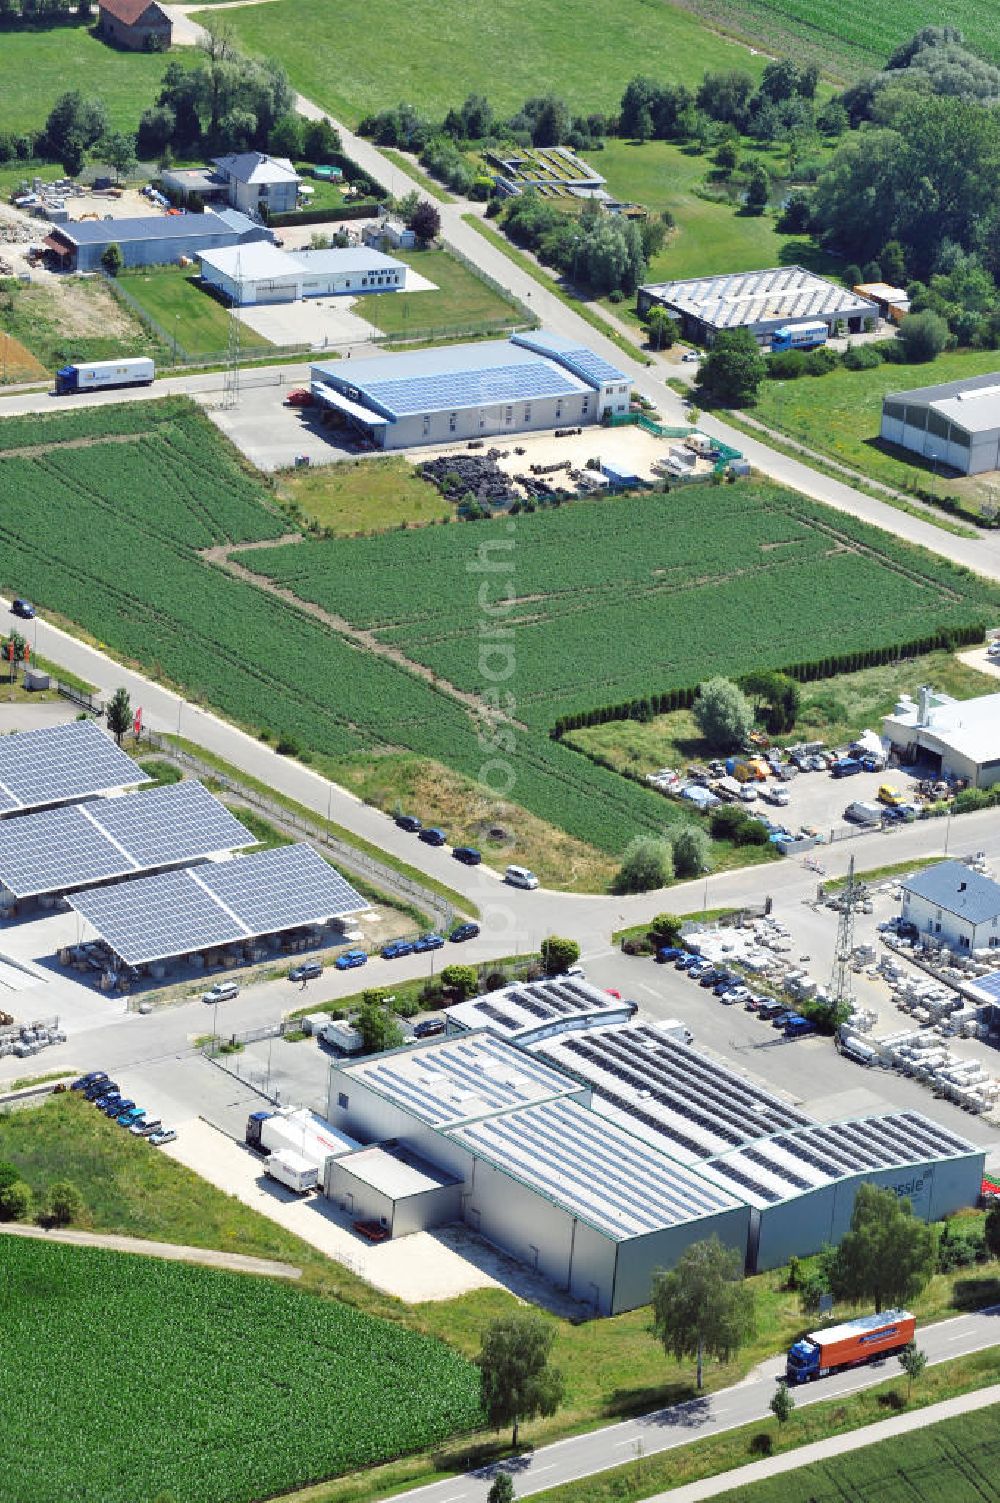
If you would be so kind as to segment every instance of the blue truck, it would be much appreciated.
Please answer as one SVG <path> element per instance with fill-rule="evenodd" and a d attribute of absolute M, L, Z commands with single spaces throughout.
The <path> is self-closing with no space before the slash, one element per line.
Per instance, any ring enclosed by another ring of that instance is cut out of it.
<path fill-rule="evenodd" d="M 832 768 L 832 777 L 839 778 L 860 773 L 863 769 L 863 762 L 857 758 L 849 757 L 844 757 L 835 762 Z"/>

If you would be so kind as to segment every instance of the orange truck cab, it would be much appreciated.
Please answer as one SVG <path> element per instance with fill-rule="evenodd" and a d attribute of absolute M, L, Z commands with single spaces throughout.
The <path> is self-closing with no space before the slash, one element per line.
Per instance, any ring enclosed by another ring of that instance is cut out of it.
<path fill-rule="evenodd" d="M 915 1317 L 906 1311 L 894 1310 L 865 1316 L 809 1334 L 793 1344 L 787 1353 L 786 1378 L 789 1383 L 801 1384 L 849 1367 L 860 1365 L 880 1357 L 899 1353 L 915 1339 Z"/>

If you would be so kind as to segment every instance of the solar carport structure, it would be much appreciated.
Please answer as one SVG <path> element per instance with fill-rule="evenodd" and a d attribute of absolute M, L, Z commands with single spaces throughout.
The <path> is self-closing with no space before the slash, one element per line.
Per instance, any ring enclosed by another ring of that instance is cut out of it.
<path fill-rule="evenodd" d="M 837 1244 L 849 1228 L 857 1190 L 864 1182 L 890 1188 L 910 1201 L 916 1215 L 931 1221 L 976 1203 L 982 1180 L 985 1152 L 917 1113 L 904 1112 L 809 1127 L 759 1140 L 710 1161 L 700 1169 L 705 1180 L 746 1202 L 751 1209 L 748 1267 L 755 1272 L 783 1265 L 792 1254 L 803 1256 L 818 1252 L 824 1244 Z"/>
<path fill-rule="evenodd" d="M 0 737 L 0 816 L 21 815 L 28 811 L 69 803 L 136 786 L 151 781 L 136 763 L 91 719 Z"/>
<path fill-rule="evenodd" d="M 196 781 L 184 781 L 171 786 L 30 813 L 19 819 L 0 821 L 0 903 L 6 897 L 16 900 L 64 893 L 79 888 L 196 861 L 256 844 L 256 838 Z"/>
<path fill-rule="evenodd" d="M 240 944 L 298 928 L 317 927 L 367 910 L 370 905 L 328 863 L 307 845 L 292 845 L 190 869 L 172 871 L 75 893 L 68 901 L 116 956 L 133 968 L 225 946 Z"/>

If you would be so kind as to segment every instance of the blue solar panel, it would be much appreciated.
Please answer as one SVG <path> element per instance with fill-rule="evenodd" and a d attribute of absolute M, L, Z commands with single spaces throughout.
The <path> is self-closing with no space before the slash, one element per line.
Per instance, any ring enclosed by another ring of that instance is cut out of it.
<path fill-rule="evenodd" d="M 367 381 L 364 390 L 368 398 L 392 414 L 400 415 L 497 403 L 522 401 L 545 397 L 579 394 L 580 388 L 571 378 L 544 360 L 532 362 L 383 381 Z"/>
<path fill-rule="evenodd" d="M 974 984 L 976 988 L 995 1000 L 1000 1002 L 1000 971 L 996 971 L 976 980 Z"/>
<path fill-rule="evenodd" d="M 150 781 L 147 776 L 94 721 L 84 720 L 0 737 L 0 812 L 31 809 L 62 802 L 77 801 L 92 795 Z"/>

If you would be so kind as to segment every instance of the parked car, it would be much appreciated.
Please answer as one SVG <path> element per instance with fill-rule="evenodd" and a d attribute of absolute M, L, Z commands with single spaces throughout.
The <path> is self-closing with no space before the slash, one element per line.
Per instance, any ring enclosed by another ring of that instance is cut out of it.
<path fill-rule="evenodd" d="M 334 963 L 335 967 L 340 970 L 345 970 L 362 966 L 368 961 L 368 954 L 362 949 L 351 949 L 338 956 Z"/>
<path fill-rule="evenodd" d="M 904 794 L 895 786 L 888 784 L 881 784 L 878 790 L 877 797 L 878 801 L 890 807 L 898 807 L 906 802 Z"/>
<path fill-rule="evenodd" d="M 134 1123 L 142 1121 L 145 1117 L 145 1109 L 134 1107 L 119 1115 L 116 1119 L 118 1125 L 124 1127 L 131 1127 Z"/>
<path fill-rule="evenodd" d="M 136 1104 L 132 1099 L 119 1099 L 112 1101 L 102 1109 L 108 1118 L 116 1118 L 134 1108 Z"/>
<path fill-rule="evenodd" d="M 655 956 L 655 962 L 662 964 L 675 960 L 681 955 L 685 953 L 680 948 L 667 946 L 657 949 Z"/>
<path fill-rule="evenodd" d="M 414 953 L 421 953 L 437 950 L 443 947 L 445 942 L 443 937 L 435 931 L 421 935 L 413 944 L 412 949 Z"/>
<path fill-rule="evenodd" d="M 304 388 L 301 388 L 290 391 L 285 399 L 286 405 L 303 408 L 313 406 L 315 402 L 312 392 Z"/>
<path fill-rule="evenodd" d="M 702 973 L 698 976 L 699 984 L 704 988 L 714 987 L 717 981 L 721 979 L 721 973 L 712 966 L 706 971 Z"/>
<path fill-rule="evenodd" d="M 452 852 L 453 858 L 471 867 L 482 863 L 482 855 L 480 851 L 475 848 L 468 846 L 462 846 L 454 848 Z"/>
<path fill-rule="evenodd" d="M 96 1102 L 99 1098 L 107 1096 L 119 1089 L 118 1084 L 110 1079 L 106 1078 L 90 1085 L 83 1090 L 84 1098 L 91 1102 Z"/>
<path fill-rule="evenodd" d="M 108 1080 L 107 1072 L 95 1071 L 82 1076 L 73 1082 L 70 1089 L 76 1091 L 81 1091 L 90 1086 Z"/>
<path fill-rule="evenodd" d="M 746 1002 L 750 995 L 748 988 L 741 984 L 739 984 L 729 989 L 723 996 L 722 999 L 726 1005 L 734 1005 Z"/>
<path fill-rule="evenodd" d="M 422 828 L 422 821 L 414 815 L 402 814 L 395 817 L 395 824 L 401 829 L 408 832 L 419 832 Z"/>
<path fill-rule="evenodd" d="M 536 890 L 539 886 L 539 878 L 530 870 L 518 865 L 507 865 L 504 879 L 507 884 L 524 890 Z"/>
<path fill-rule="evenodd" d="M 418 836 L 419 840 L 432 846 L 437 847 L 444 846 L 447 842 L 447 837 L 444 831 L 437 827 L 429 827 L 421 829 Z"/>
<path fill-rule="evenodd" d="M 105 1111 L 107 1108 L 124 1099 L 117 1088 L 104 1094 L 99 1094 L 92 1098 L 90 1098 L 98 1110 Z"/>
<path fill-rule="evenodd" d="M 449 937 L 452 942 L 464 942 L 473 939 L 481 933 L 479 924 L 472 922 L 468 922 L 458 926 Z"/>
<path fill-rule="evenodd" d="M 161 1146 L 176 1140 L 177 1136 L 176 1130 L 169 1128 L 161 1129 L 150 1135 L 147 1141 L 154 1146 Z"/>
<path fill-rule="evenodd" d="M 22 619 L 31 619 L 35 617 L 35 608 L 28 600 L 21 598 L 17 598 L 12 601 L 11 610 L 12 614 Z"/>
<path fill-rule="evenodd" d="M 288 979 L 293 982 L 301 982 L 320 977 L 323 972 L 323 964 L 317 960 L 309 960 L 293 968 L 288 974 Z"/>
<path fill-rule="evenodd" d="M 713 985 L 713 990 L 716 996 L 721 996 L 726 992 L 739 984 L 738 977 L 728 973 L 723 973 Z"/>
<path fill-rule="evenodd" d="M 162 1128 L 162 1123 L 160 1119 L 156 1119 L 149 1121 L 144 1118 L 133 1123 L 128 1127 L 132 1135 L 146 1137 Z"/>
<path fill-rule="evenodd" d="M 772 1000 L 768 1000 L 761 1003 L 757 1010 L 758 1017 L 766 1021 L 771 1021 L 780 1014 L 784 1014 L 787 1010 L 783 1004 Z"/>
<path fill-rule="evenodd" d="M 237 982 L 229 980 L 217 982 L 202 996 L 202 1001 L 207 1004 L 214 1004 L 232 999 L 239 995 L 239 986 Z"/>
<path fill-rule="evenodd" d="M 688 953 L 680 953 L 674 962 L 674 968 L 680 971 L 684 971 L 692 969 L 697 962 L 698 957 Z"/>
<path fill-rule="evenodd" d="M 387 942 L 381 949 L 382 958 L 390 959 L 401 958 L 413 954 L 415 947 L 414 942 L 402 939 Z"/>
<path fill-rule="evenodd" d="M 816 1032 L 816 1025 L 810 1019 L 797 1015 L 786 1020 L 784 1030 L 786 1037 L 792 1038 L 805 1036 Z"/>
<path fill-rule="evenodd" d="M 783 1009 L 782 1011 L 770 1019 L 772 1027 L 776 1029 L 783 1030 L 788 1023 L 801 1015 L 790 1009 Z"/>
<path fill-rule="evenodd" d="M 444 1033 L 446 1028 L 445 1020 L 438 1018 L 430 1018 L 416 1024 L 414 1028 L 414 1036 L 419 1039 L 437 1036 Z"/>

